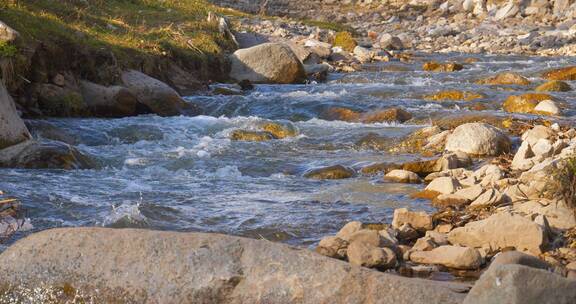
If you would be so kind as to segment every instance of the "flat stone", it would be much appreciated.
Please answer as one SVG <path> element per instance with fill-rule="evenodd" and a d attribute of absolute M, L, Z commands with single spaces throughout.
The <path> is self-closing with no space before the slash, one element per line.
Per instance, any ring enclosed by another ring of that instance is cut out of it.
<path fill-rule="evenodd" d="M 446 245 L 435 248 L 430 251 L 418 251 L 410 253 L 410 260 L 416 263 L 427 264 L 436 264 L 445 266 L 450 268 L 461 269 L 477 269 L 482 265 L 483 260 L 479 252 L 475 248 L 463 247 Z"/>
<path fill-rule="evenodd" d="M 378 301 L 385 303 L 437 303 L 452 304 L 463 302 L 464 295 L 455 291 L 462 288 L 462 284 L 437 282 L 401 277 L 350 265 L 341 261 L 325 257 L 305 249 L 300 249 L 277 243 L 216 234 L 171 232 L 129 229 L 83 228 L 66 228 L 49 230 L 33 234 L 11 246 L 0 255 L 0 282 L 14 283 L 41 292 L 44 288 L 61 288 L 66 286 L 89 298 L 93 296 L 97 303 L 125 302 L 144 303 L 189 303 L 191 298 L 198 303 L 291 303 L 295 301 L 302 303 L 364 303 Z"/>
<path fill-rule="evenodd" d="M 527 251 L 533 254 L 540 254 L 543 248 L 547 243 L 547 234 L 542 227 L 528 219 L 519 215 L 513 215 L 506 213 L 497 213 L 486 219 L 469 223 L 462 227 L 453 230 L 447 235 L 450 243 L 457 245 L 479 248 L 488 247 L 494 250 L 499 250 L 508 247 L 513 247 L 520 251 Z"/>

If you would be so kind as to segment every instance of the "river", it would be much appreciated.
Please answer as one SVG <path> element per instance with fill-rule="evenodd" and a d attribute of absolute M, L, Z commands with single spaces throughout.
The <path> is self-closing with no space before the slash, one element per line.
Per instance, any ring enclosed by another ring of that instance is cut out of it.
<path fill-rule="evenodd" d="M 185 99 L 205 107 L 205 117 L 160 117 L 152 115 L 118 119 L 48 119 L 44 121 L 64 131 L 80 150 L 90 155 L 101 165 L 99 169 L 78 171 L 1 169 L 0 189 L 22 200 L 35 231 L 54 227 L 79 226 L 135 227 L 167 230 L 216 232 L 277 241 L 311 248 L 322 237 L 334 233 L 348 221 L 357 220 L 364 222 L 390 222 L 394 208 L 404 207 L 432 211 L 429 202 L 410 198 L 410 193 L 423 189 L 424 185 L 405 185 L 383 182 L 382 177 L 359 176 L 343 180 L 322 181 L 306 179 L 302 175 L 312 168 L 340 164 L 358 169 L 366 165 L 379 162 L 401 162 L 416 159 L 420 156 L 409 154 L 394 154 L 357 145 L 359 138 L 371 133 L 388 138 L 392 142 L 421 127 L 410 121 L 404 124 L 367 124 L 323 120 L 323 112 L 332 107 L 343 107 L 361 111 L 400 106 L 414 115 L 420 123 L 428 118 L 467 112 L 466 102 L 444 102 L 424 101 L 421 96 L 446 89 L 456 89 L 483 93 L 487 97 L 481 100 L 489 109 L 482 112 L 492 115 L 506 115 L 499 109 L 502 102 L 509 94 L 518 94 L 527 89 L 511 86 L 512 90 L 476 85 L 473 80 L 509 70 L 515 71 L 537 81 L 538 73 L 548 68 L 573 64 L 575 60 L 567 58 L 476 56 L 477 62 L 466 65 L 464 71 L 451 73 L 428 73 L 421 70 L 422 61 L 432 58 L 423 55 L 411 63 L 392 62 L 367 65 L 364 72 L 331 75 L 326 83 L 302 85 L 257 85 L 255 90 L 244 96 L 190 96 Z M 293 124 L 299 131 L 298 137 L 266 142 L 241 142 L 228 140 L 230 133 L 236 129 L 250 129 L 267 120 Z M 566 103 L 565 117 L 570 118 L 574 113 L 574 95 L 570 93 L 553 93 Z M 452 54 L 432 57 L 439 61 L 464 57 Z M 26 236 L 29 232 L 18 233 L 14 239 Z"/>

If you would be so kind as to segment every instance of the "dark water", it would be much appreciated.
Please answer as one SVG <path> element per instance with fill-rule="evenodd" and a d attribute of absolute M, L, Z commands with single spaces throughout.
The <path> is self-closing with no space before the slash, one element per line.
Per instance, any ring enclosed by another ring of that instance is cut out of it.
<path fill-rule="evenodd" d="M 478 62 L 466 65 L 464 72 L 425 74 L 418 57 L 413 65 L 396 62 L 367 66 L 368 71 L 344 75 L 334 74 L 326 84 L 294 85 L 263 85 L 247 96 L 195 96 L 187 99 L 206 108 L 206 116 L 165 118 L 150 116 L 119 119 L 52 119 L 47 121 L 64 130 L 83 152 L 90 154 L 102 164 L 103 169 L 74 171 L 1 169 L 0 189 L 22 200 L 35 231 L 53 227 L 74 226 L 140 227 L 169 230 L 221 232 L 308 246 L 352 220 L 368 222 L 390 221 L 394 208 L 403 207 L 432 210 L 426 201 L 409 199 L 409 193 L 419 190 L 423 186 L 383 183 L 381 177 L 359 177 L 338 181 L 316 181 L 303 178 L 302 174 L 313 167 L 342 164 L 358 168 L 375 162 L 412 160 L 416 155 L 392 155 L 386 152 L 359 148 L 354 142 L 370 132 L 393 139 L 404 136 L 421 126 L 406 124 L 365 124 L 323 120 L 322 115 L 328 108 L 336 106 L 365 111 L 399 105 L 425 121 L 427 117 L 468 112 L 465 102 L 440 103 L 424 101 L 420 96 L 444 89 L 456 89 L 480 92 L 488 96 L 481 101 L 491 108 L 487 113 L 501 116 L 500 103 L 508 96 L 533 87 L 505 89 L 474 85 L 473 80 L 498 72 L 510 70 L 522 73 L 539 84 L 538 73 L 550 67 L 574 64 L 574 60 L 567 58 L 478 57 Z M 292 123 L 300 132 L 299 137 L 268 142 L 233 142 L 227 138 L 234 129 L 254 129 L 267 120 Z M 568 120 L 574 113 L 574 93 L 553 93 L 566 102 Z M 443 60 L 442 56 L 433 59 Z"/>

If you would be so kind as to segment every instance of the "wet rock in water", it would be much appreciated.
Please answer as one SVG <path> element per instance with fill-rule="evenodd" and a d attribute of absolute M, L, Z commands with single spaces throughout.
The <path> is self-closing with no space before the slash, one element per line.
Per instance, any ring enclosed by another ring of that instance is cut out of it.
<path fill-rule="evenodd" d="M 254 142 L 268 141 L 276 139 L 274 135 L 272 133 L 265 131 L 260 131 L 240 130 L 235 130 L 230 134 L 230 139 L 236 141 L 256 141 Z"/>
<path fill-rule="evenodd" d="M 267 241 L 214 234 L 166 232 L 130 229 L 74 228 L 49 230 L 34 234 L 16 243 L 0 255 L 0 281 L 23 285 L 30 288 L 45 286 L 68 286 L 85 295 L 98 297 L 99 302 L 174 303 L 184 303 L 193 298 L 195 302 L 202 303 L 230 302 L 235 303 L 288 303 L 296 301 L 303 303 L 356 303 L 369 302 L 375 299 L 393 299 L 398 303 L 430 304 L 437 303 L 450 304 L 461 303 L 466 295 L 456 292 L 464 286 L 456 283 L 435 282 L 401 277 L 350 265 L 309 251 Z"/>
<path fill-rule="evenodd" d="M 47 139 L 62 142 L 71 145 L 76 145 L 80 143 L 79 139 L 76 135 L 72 134 L 66 130 L 55 125 L 47 121 L 43 120 L 27 120 L 26 125 L 35 139 Z"/>
<path fill-rule="evenodd" d="M 12 168 L 41 169 L 65 169 L 69 170 L 76 169 L 90 169 L 96 167 L 96 164 L 87 156 L 83 154 L 75 148 L 67 144 L 55 141 L 43 141 L 29 140 L 19 144 L 0 150 L 0 166 Z"/>
<path fill-rule="evenodd" d="M 31 135 L 23 121 L 18 114 L 15 104 L 2 82 L 0 80 L 0 149 L 2 149 L 17 144 L 30 139 Z"/>
<path fill-rule="evenodd" d="M 162 116 L 191 115 L 198 115 L 202 113 L 201 109 L 195 105 L 187 102 L 173 89 L 166 84 L 141 72 L 133 70 L 129 70 L 122 73 L 121 78 L 122 82 L 137 98 L 139 103 L 146 107 L 146 112 L 156 114 Z"/>
<path fill-rule="evenodd" d="M 75 84 L 68 86 L 60 86 L 52 84 L 41 84 L 34 87 L 33 92 L 37 95 L 38 105 L 43 114 L 56 117 L 79 117 L 90 116 L 90 112 L 83 98 L 79 88 Z"/>
<path fill-rule="evenodd" d="M 321 117 L 324 119 L 333 121 L 336 120 L 342 121 L 353 122 L 358 121 L 360 118 L 360 113 L 350 109 L 338 107 L 334 107 L 328 109 L 322 113 Z"/>
<path fill-rule="evenodd" d="M 317 179 L 321 180 L 326 179 L 332 180 L 339 179 L 344 179 L 353 177 L 355 175 L 355 171 L 353 169 L 340 165 L 331 166 L 322 168 L 314 169 L 306 173 L 305 173 L 304 177 L 313 179 Z"/>
<path fill-rule="evenodd" d="M 456 192 L 457 191 L 462 187 L 458 180 L 452 177 L 440 177 L 435 179 L 425 188 L 426 189 L 424 190 L 437 192 L 443 194 L 451 194 Z"/>
<path fill-rule="evenodd" d="M 390 152 L 401 153 L 411 153 L 436 152 L 440 152 L 444 149 L 443 136 L 445 135 L 439 135 L 444 132 L 437 126 L 430 126 L 432 127 L 427 127 L 417 130 L 411 134 L 406 138 L 396 145 L 390 149 Z M 432 144 L 431 140 L 439 140 L 433 143 Z M 409 171 L 415 171 L 407 169 Z"/>
<path fill-rule="evenodd" d="M 415 251 L 410 254 L 410 260 L 416 263 L 427 264 L 433 264 L 442 265 L 450 268 L 459 269 L 477 269 L 482 265 L 483 260 L 479 252 L 473 248 L 445 245 L 433 249 L 429 251 Z"/>
<path fill-rule="evenodd" d="M 575 302 L 576 298 L 576 280 L 570 280 L 556 274 L 543 270 L 520 265 L 501 265 L 497 267 L 491 268 L 483 274 L 470 291 L 463 304 L 509 303 L 513 304 L 534 303 L 565 304 L 570 304 Z"/>
<path fill-rule="evenodd" d="M 550 115 L 560 115 L 561 111 L 557 104 L 554 101 L 550 100 L 544 100 L 540 102 L 539 102 L 534 109 L 533 112 L 537 114 Z"/>
<path fill-rule="evenodd" d="M 563 81 L 556 80 L 552 80 L 541 85 L 536 88 L 535 91 L 540 92 L 567 92 L 572 90 L 571 86 L 567 83 Z"/>
<path fill-rule="evenodd" d="M 268 132 L 273 135 L 277 139 L 282 139 L 290 137 L 294 137 L 298 135 L 298 130 L 292 123 L 288 122 L 278 123 L 280 122 L 269 122 L 261 126 L 261 130 Z"/>
<path fill-rule="evenodd" d="M 432 62 L 428 62 L 424 63 L 423 68 L 424 71 L 439 72 L 453 72 L 462 70 L 464 68 L 463 65 L 456 63 L 441 63 L 433 61 Z"/>
<path fill-rule="evenodd" d="M 497 250 L 509 247 L 513 247 L 521 251 L 527 251 L 533 254 L 540 254 L 547 243 L 546 231 L 540 226 L 529 219 L 518 215 L 513 215 L 505 213 L 499 213 L 493 215 L 486 219 L 469 223 L 462 227 L 453 230 L 448 234 L 448 238 L 451 244 L 479 248 L 488 246 L 493 250 Z"/>
<path fill-rule="evenodd" d="M 231 63 L 231 67 L 230 76 L 238 81 L 248 80 L 254 83 L 276 83 L 280 84 L 301 83 L 306 80 L 306 75 L 304 66 L 289 46 L 279 43 L 265 43 L 251 48 L 238 50 L 230 57 Z"/>
<path fill-rule="evenodd" d="M 378 110 L 372 111 L 365 113 L 360 116 L 360 120 L 364 123 L 372 123 L 393 122 L 397 122 L 402 123 L 411 119 L 412 118 L 412 114 L 400 108 L 390 108 L 388 109 Z"/>
<path fill-rule="evenodd" d="M 460 151 L 475 156 L 494 156 L 509 152 L 511 148 L 511 143 L 509 138 L 500 130 L 490 125 L 483 123 L 468 123 L 457 127 L 454 131 L 448 138 L 445 149 L 448 151 Z"/>
<path fill-rule="evenodd" d="M 349 243 L 347 241 L 335 236 L 329 236 L 331 237 L 326 237 L 321 240 L 316 250 L 319 254 L 333 258 L 342 259 L 346 258 L 346 254 Z"/>
<path fill-rule="evenodd" d="M 420 177 L 415 173 L 409 171 L 403 170 L 393 170 L 391 171 L 385 175 L 384 180 L 399 183 L 420 183 L 421 181 Z"/>
<path fill-rule="evenodd" d="M 336 47 L 340 47 L 345 50 L 349 52 L 353 52 L 354 49 L 357 45 L 357 43 L 350 32 L 344 31 L 345 32 L 340 32 L 335 35 L 334 40 L 334 46 Z"/>
<path fill-rule="evenodd" d="M 433 229 L 433 221 L 432 216 L 423 211 L 415 212 L 410 211 L 406 208 L 401 208 L 399 209 L 395 209 L 392 223 L 392 227 L 398 229 L 404 225 L 408 224 L 415 229 L 420 231 L 431 230 Z"/>
<path fill-rule="evenodd" d="M 525 77 L 517 73 L 511 72 L 505 72 L 494 76 L 476 81 L 477 84 L 484 85 L 529 85 L 531 82 Z"/>
<path fill-rule="evenodd" d="M 352 265 L 368 267 L 369 268 L 389 269 L 395 267 L 397 262 L 395 252 L 388 248 L 381 248 L 362 242 L 353 242 L 348 246 L 347 255 L 349 261 Z"/>
<path fill-rule="evenodd" d="M 551 265 L 544 261 L 534 256 L 524 253 L 517 251 L 508 251 L 506 252 L 502 252 L 495 256 L 489 267 L 491 268 L 495 268 L 501 265 L 507 265 L 511 264 L 516 265 L 522 265 L 534 268 L 546 270 L 550 269 Z"/>
<path fill-rule="evenodd" d="M 470 101 L 485 98 L 485 96 L 481 94 L 472 92 L 453 90 L 448 90 L 446 91 L 442 91 L 432 95 L 428 95 L 424 96 L 424 99 L 434 101 Z"/>
<path fill-rule="evenodd" d="M 119 86 L 115 86 L 107 87 L 86 81 L 82 81 L 80 84 L 81 92 L 84 100 L 89 110 L 93 115 L 103 117 L 123 117 L 138 115 L 139 106 L 138 99 L 126 88 Z"/>
<path fill-rule="evenodd" d="M 569 81 L 576 80 L 576 66 L 573 66 L 569 67 L 557 69 L 554 69 L 547 71 L 542 74 L 542 77 L 549 80 L 562 80 Z"/>
<path fill-rule="evenodd" d="M 503 104 L 503 107 L 506 112 L 517 113 L 533 113 L 535 108 L 541 101 L 548 100 L 553 100 L 554 98 L 548 94 L 540 93 L 528 93 L 523 95 L 515 96 L 509 96 Z"/>
<path fill-rule="evenodd" d="M 369 133 L 359 139 L 355 144 L 358 147 L 362 149 L 368 149 L 380 151 L 386 151 L 392 143 L 392 139 L 375 133 Z M 390 171 L 385 168 L 392 168 L 392 164 L 388 163 L 384 163 L 386 164 L 378 164 L 367 166 L 362 169 L 362 173 L 367 174 L 371 174 L 383 172 L 387 172 Z M 379 170 L 380 165 L 382 165 L 383 170 Z M 398 168 L 399 166 L 395 167 Z"/>

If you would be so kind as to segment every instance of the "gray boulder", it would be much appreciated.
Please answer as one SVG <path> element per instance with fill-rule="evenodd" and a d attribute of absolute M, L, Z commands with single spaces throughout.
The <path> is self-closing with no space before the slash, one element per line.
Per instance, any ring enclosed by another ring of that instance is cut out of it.
<path fill-rule="evenodd" d="M 93 115 L 103 117 L 123 117 L 137 115 L 138 109 L 138 100 L 131 91 L 126 88 L 119 86 L 115 86 L 107 87 L 86 81 L 82 81 L 80 85 L 81 90 L 85 103 Z"/>
<path fill-rule="evenodd" d="M 569 304 L 576 303 L 576 280 L 570 280 L 553 273 L 543 270 L 520 265 L 502 265 L 490 269 L 484 273 L 476 283 L 466 298 L 463 304 L 524 304 L 528 303 L 549 304 Z"/>
<path fill-rule="evenodd" d="M 443 283 L 396 276 L 349 265 L 345 262 L 321 256 L 313 252 L 266 241 L 213 234 L 165 232 L 127 229 L 85 228 L 55 229 L 34 234 L 14 244 L 0 255 L 0 284 L 20 284 L 30 288 L 41 286 L 67 286 L 67 290 L 75 290 L 87 295 L 94 295 L 101 302 L 160 303 L 394 303 L 462 303 L 464 295 L 460 292 L 467 290 L 464 285 L 453 283 Z"/>
<path fill-rule="evenodd" d="M 150 112 L 163 116 L 189 115 L 191 116 L 201 114 L 202 111 L 196 105 L 187 102 L 173 89 L 169 86 L 161 81 L 135 70 L 130 70 L 122 73 L 121 77 L 122 83 L 137 97 L 139 102 L 147 107 Z"/>
<path fill-rule="evenodd" d="M 0 149 L 2 149 L 19 143 L 27 140 L 31 138 L 30 134 L 22 119 L 19 116 L 12 98 L 1 81 L 0 82 Z"/>
<path fill-rule="evenodd" d="M 0 150 L 0 167 L 36 169 L 87 169 L 95 167 L 95 163 L 90 158 L 83 154 L 74 147 L 64 143 L 56 141 L 43 141 L 29 140 L 19 144 Z"/>
<path fill-rule="evenodd" d="M 231 65 L 230 77 L 238 81 L 248 80 L 254 83 L 277 83 L 281 84 L 298 83 L 304 82 L 306 78 L 305 70 L 301 62 L 289 46 L 278 43 L 266 43 L 254 47 L 238 50 L 230 57 Z"/>

